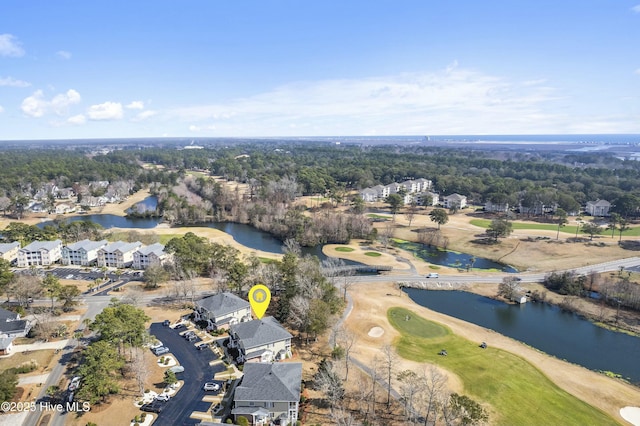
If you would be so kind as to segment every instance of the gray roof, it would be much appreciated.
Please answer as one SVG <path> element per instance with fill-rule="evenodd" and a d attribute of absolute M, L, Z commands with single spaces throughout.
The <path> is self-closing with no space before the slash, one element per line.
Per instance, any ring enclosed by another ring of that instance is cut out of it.
<path fill-rule="evenodd" d="M 300 397 L 302 374 L 302 363 L 288 363 L 245 363 L 243 370 L 244 375 L 240 384 L 235 390 L 234 401 L 272 401 L 276 402 L 281 401 L 285 402 L 298 401 Z"/>
<path fill-rule="evenodd" d="M 25 331 L 29 326 L 28 321 L 24 320 L 16 320 L 12 321 L 0 321 L 0 333 L 20 333 Z"/>
<path fill-rule="evenodd" d="M 139 248 L 143 244 L 140 242 L 135 242 L 131 243 L 120 241 L 112 243 L 100 249 L 107 253 L 112 253 L 118 251 L 124 253 L 133 251 Z"/>
<path fill-rule="evenodd" d="M 250 349 L 262 346 L 270 343 L 277 342 L 292 338 L 292 335 L 286 330 L 282 326 L 274 317 L 265 317 L 264 318 L 236 324 L 230 326 L 230 334 L 233 334 L 241 340 L 245 350 L 248 353 Z"/>
<path fill-rule="evenodd" d="M 195 302 L 196 306 L 208 311 L 215 317 L 226 315 L 244 309 L 249 308 L 250 306 L 249 302 L 244 300 L 232 293 L 225 292 L 204 298 Z"/>
<path fill-rule="evenodd" d="M 0 246 L 0 253 L 5 253 L 16 248 L 20 248 L 20 243 L 16 241 L 15 241 L 11 243 L 1 243 Z"/>
<path fill-rule="evenodd" d="M 11 321 L 18 319 L 18 315 L 14 312 L 7 310 L 3 308 L 0 308 L 0 322 Z"/>
<path fill-rule="evenodd" d="M 15 338 L 16 337 L 7 337 L 5 338 L 0 338 L 0 350 L 6 350 L 11 344 Z"/>
<path fill-rule="evenodd" d="M 66 248 L 71 251 L 78 251 L 82 249 L 86 251 L 96 250 L 108 244 L 108 240 L 94 241 L 86 239 L 81 241 L 66 245 Z"/>
<path fill-rule="evenodd" d="M 159 256 L 165 255 L 164 250 L 165 246 L 159 243 L 155 243 L 148 246 L 141 247 L 138 251 L 141 255 L 147 256 L 150 254 L 154 253 Z"/>
<path fill-rule="evenodd" d="M 62 241 L 58 239 L 54 241 L 35 241 L 21 249 L 21 251 L 29 252 L 33 252 L 41 250 L 52 250 L 57 247 L 62 245 Z"/>

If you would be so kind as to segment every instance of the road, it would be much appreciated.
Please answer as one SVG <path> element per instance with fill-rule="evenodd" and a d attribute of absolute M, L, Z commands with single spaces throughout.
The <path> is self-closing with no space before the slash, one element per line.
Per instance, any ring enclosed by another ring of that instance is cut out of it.
<path fill-rule="evenodd" d="M 198 351 L 193 346 L 195 342 L 188 342 L 175 331 L 158 323 L 151 326 L 151 332 L 169 347 L 182 365 L 189 366 L 180 378 L 185 380 L 185 385 L 170 402 L 159 418 L 154 424 L 161 425 L 197 424 L 200 420 L 190 419 L 189 415 L 194 411 L 206 411 L 210 404 L 202 402 L 202 398 L 205 394 L 201 387 L 204 382 L 212 379 L 215 373 L 223 369 L 222 364 L 212 367 L 208 363 L 216 357 L 210 350 Z M 467 283 L 500 283 L 504 277 L 514 274 L 498 273 L 490 275 L 478 275 L 463 273 L 452 275 L 440 275 L 438 279 L 428 279 L 412 270 L 402 273 L 393 272 L 383 275 L 354 276 L 349 278 L 354 282 L 387 282 L 391 281 L 418 282 L 430 280 L 437 282 L 462 284 Z M 588 274 L 592 272 L 601 272 L 620 271 L 621 266 L 625 270 L 640 270 L 640 256 L 570 269 L 579 274 Z M 104 292 L 90 294 L 84 294 L 83 302 L 88 305 L 88 309 L 82 317 L 80 323 L 86 318 L 92 319 L 108 305 L 114 296 Z M 66 362 L 70 357 L 76 342 L 70 339 L 70 344 L 64 350 L 59 362 L 52 370 L 37 399 L 41 400 L 45 395 L 46 389 L 50 386 L 58 384 L 66 369 Z M 524 282 L 541 282 L 549 272 L 541 273 L 524 273 L 516 275 Z M 29 426 L 39 424 L 39 419 L 42 413 L 36 411 L 28 414 L 22 425 Z M 54 414 L 48 425 L 64 426 L 65 414 Z M 147 304 L 163 297 L 155 295 L 147 295 L 140 298 L 140 303 Z"/>
<path fill-rule="evenodd" d="M 205 412 L 210 408 L 211 403 L 201 401 L 205 395 L 210 395 L 214 393 L 202 390 L 203 384 L 208 381 L 212 381 L 215 374 L 224 370 L 224 364 L 220 362 L 209 365 L 218 358 L 211 349 L 198 350 L 194 347 L 199 341 L 189 342 L 180 335 L 178 330 L 174 330 L 159 323 L 153 323 L 150 327 L 150 334 L 155 335 L 164 345 L 170 349 L 172 354 L 180 364 L 185 367 L 185 372 L 177 374 L 177 378 L 184 381 L 183 385 L 158 416 L 153 426 L 174 425 L 195 425 L 200 423 L 200 419 L 191 419 L 190 414 L 195 411 Z"/>
<path fill-rule="evenodd" d="M 58 385 L 67 368 L 67 363 L 71 357 L 77 343 L 75 339 L 70 339 L 68 344 L 63 350 L 58 363 L 52 369 L 47 379 L 36 398 L 36 402 L 44 399 L 46 395 L 46 391 L 49 386 Z M 64 420 L 66 416 L 64 413 L 35 411 L 29 413 L 22 424 L 25 426 L 30 426 L 39 424 L 40 418 L 51 413 L 51 419 L 47 425 L 64 426 Z M 86 311 L 80 319 L 80 329 L 84 329 L 83 321 L 87 318 L 93 320 L 97 314 L 101 312 L 109 303 L 109 300 L 91 300 L 86 302 L 88 307 Z"/>

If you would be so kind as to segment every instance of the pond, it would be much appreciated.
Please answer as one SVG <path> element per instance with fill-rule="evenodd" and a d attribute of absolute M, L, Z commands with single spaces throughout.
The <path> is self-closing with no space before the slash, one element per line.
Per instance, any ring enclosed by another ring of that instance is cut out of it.
<path fill-rule="evenodd" d="M 546 353 L 593 370 L 611 371 L 636 384 L 640 384 L 640 365 L 637 361 L 640 357 L 640 338 L 608 330 L 597 326 L 577 315 L 563 311 L 555 306 L 539 303 L 529 303 L 518 305 L 512 305 L 471 293 L 458 291 L 433 291 L 409 288 L 404 290 L 414 302 L 430 309 L 494 330 L 499 333 L 527 344 Z"/>
<path fill-rule="evenodd" d="M 73 216 L 63 218 L 69 223 L 81 221 L 89 221 L 100 225 L 106 229 L 115 228 L 113 227 L 127 229 L 131 228 L 144 229 L 148 229 L 156 227 L 161 222 L 162 218 L 137 218 L 127 217 L 109 214 L 85 214 L 81 215 Z M 41 228 L 47 225 L 53 225 L 53 221 L 45 221 L 38 224 L 37 226 Z"/>
<path fill-rule="evenodd" d="M 419 243 L 406 241 L 398 241 L 393 244 L 402 249 L 413 253 L 417 257 L 433 264 L 461 269 L 472 269 L 493 270 L 511 273 L 518 273 L 517 269 L 507 265 L 484 258 L 474 256 L 469 254 L 440 249 L 440 248 Z"/>
<path fill-rule="evenodd" d="M 266 232 L 257 229 L 247 224 L 227 222 L 214 222 L 194 225 L 215 228 L 230 235 L 239 243 L 252 249 L 279 254 L 283 253 L 283 242 Z M 91 221 L 100 225 L 106 229 L 112 228 L 135 229 L 152 229 L 162 222 L 162 218 L 143 218 L 127 217 L 109 214 L 85 214 L 65 218 L 68 222 L 83 221 Z M 468 254 L 440 250 L 423 244 L 408 242 L 396 243 L 398 247 L 415 253 L 419 257 L 431 263 L 445 266 L 458 267 L 463 267 L 468 264 L 473 256 Z M 514 268 L 486 259 L 476 257 L 473 265 L 473 269 L 500 270 L 506 272 L 517 272 Z M 302 253 L 317 256 L 321 261 L 327 258 L 322 251 L 322 244 L 314 247 L 302 247 Z M 39 227 L 53 224 L 53 220 L 39 223 Z M 346 264 L 358 266 L 359 262 L 344 260 Z"/>
<path fill-rule="evenodd" d="M 153 212 L 157 211 L 158 201 L 156 196 L 150 196 L 135 204 L 125 212 L 130 213 L 134 213 L 143 214 L 147 212 Z"/>

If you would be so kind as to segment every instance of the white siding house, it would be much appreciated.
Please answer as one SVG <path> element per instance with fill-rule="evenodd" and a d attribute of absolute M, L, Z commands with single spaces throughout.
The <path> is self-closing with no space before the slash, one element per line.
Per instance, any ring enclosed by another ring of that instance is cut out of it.
<path fill-rule="evenodd" d="M 150 266 L 160 266 L 169 256 L 164 250 L 165 246 L 159 243 L 156 243 L 151 245 L 142 247 L 133 253 L 133 269 L 145 269 Z"/>
<path fill-rule="evenodd" d="M 91 265 L 97 262 L 99 250 L 107 246 L 108 242 L 107 240 L 93 241 L 86 239 L 63 247 L 62 252 L 62 263 L 66 265 L 77 265 L 86 266 Z"/>
<path fill-rule="evenodd" d="M 467 206 L 467 197 L 456 193 L 443 197 L 443 206 L 450 209 L 453 208 L 461 209 Z"/>
<path fill-rule="evenodd" d="M 236 360 L 241 363 L 254 361 L 261 362 L 272 362 L 281 360 L 291 356 L 291 342 L 292 336 L 288 331 L 284 329 L 276 319 L 272 317 L 264 317 L 264 318 L 236 324 L 230 326 L 229 331 L 230 339 L 229 348 L 238 348 L 239 354 Z"/>
<path fill-rule="evenodd" d="M 20 247 L 20 242 L 15 241 L 11 243 L 6 243 L 0 244 L 0 257 L 6 260 L 11 263 L 17 260 L 18 254 Z"/>
<path fill-rule="evenodd" d="M 611 203 L 605 200 L 597 200 L 595 201 L 590 201 L 586 203 L 585 211 L 592 216 L 596 216 L 601 217 L 610 215 L 610 211 Z"/>
<path fill-rule="evenodd" d="M 237 423 L 238 417 L 244 417 L 248 420 L 250 425 L 257 426 L 276 424 L 283 426 L 295 425 L 298 419 L 298 414 L 302 377 L 302 363 L 251 363 L 244 366 L 242 378 L 240 384 L 236 387 L 233 399 L 233 408 L 231 412 Z"/>
<path fill-rule="evenodd" d="M 119 241 L 118 242 L 112 243 L 98 250 L 98 254 L 97 265 L 101 267 L 106 267 L 125 268 L 131 266 L 133 263 L 133 253 L 143 246 L 141 242 L 136 242 L 130 243 Z"/>
<path fill-rule="evenodd" d="M 47 266 L 53 264 L 61 259 L 62 245 L 62 240 L 56 240 L 54 241 L 36 241 L 26 246 L 18 251 L 18 267 L 41 266 Z"/>
<path fill-rule="evenodd" d="M 251 310 L 249 302 L 239 297 L 232 293 L 224 292 L 198 300 L 195 304 L 195 321 L 207 320 L 208 324 L 207 329 L 211 330 L 220 329 L 228 329 L 230 325 L 251 320 Z"/>

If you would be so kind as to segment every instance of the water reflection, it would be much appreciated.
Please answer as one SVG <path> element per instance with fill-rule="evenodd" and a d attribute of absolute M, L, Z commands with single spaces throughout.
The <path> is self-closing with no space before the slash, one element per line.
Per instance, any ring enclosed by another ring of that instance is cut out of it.
<path fill-rule="evenodd" d="M 637 361 L 640 356 L 640 338 L 598 327 L 577 315 L 563 311 L 555 306 L 538 303 L 528 303 L 520 305 L 512 305 L 469 293 L 457 291 L 432 291 L 408 288 L 404 290 L 415 303 L 433 310 L 482 326 L 523 342 L 546 353 L 593 370 L 613 371 L 634 383 L 640 383 L 640 365 Z"/>

